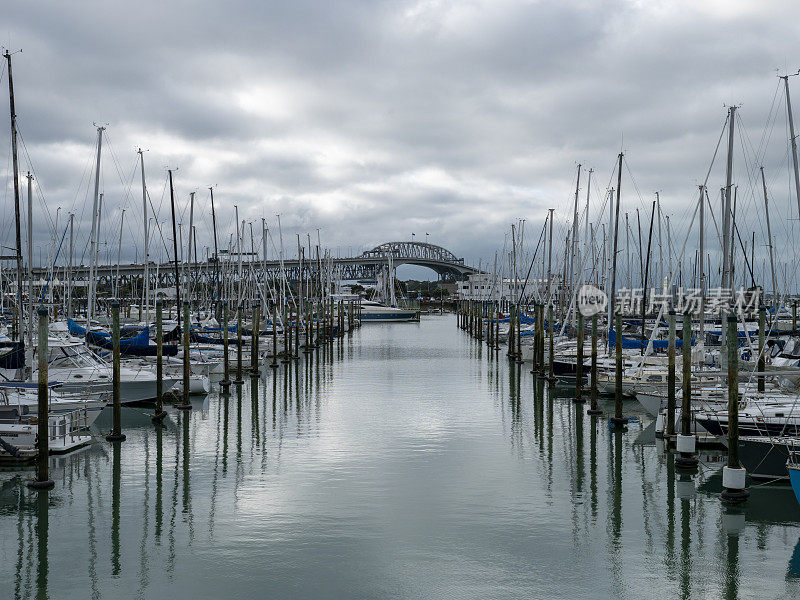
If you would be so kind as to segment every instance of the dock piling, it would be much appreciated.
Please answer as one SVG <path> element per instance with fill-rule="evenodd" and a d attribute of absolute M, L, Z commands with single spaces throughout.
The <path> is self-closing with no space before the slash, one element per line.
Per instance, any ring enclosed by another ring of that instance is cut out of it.
<path fill-rule="evenodd" d="M 156 361 L 156 404 L 152 418 L 153 422 L 158 423 L 162 422 L 167 413 L 163 410 L 163 304 L 161 300 L 156 300 L 156 344 L 157 348 Z"/>
<path fill-rule="evenodd" d="M 584 315 L 579 311 L 577 311 L 577 342 L 576 365 L 576 373 L 575 396 L 573 401 L 579 403 L 583 402 L 583 391 L 582 387 L 583 381 L 584 338 Z"/>
<path fill-rule="evenodd" d="M 675 460 L 676 469 L 693 470 L 698 466 L 698 460 L 696 456 L 696 437 L 691 430 L 691 324 L 692 320 L 691 314 L 688 310 L 683 313 L 682 344 L 682 395 L 681 418 L 681 433 L 676 436 L 676 449 L 680 454 Z"/>
<path fill-rule="evenodd" d="M 190 303 L 187 301 L 183 301 L 183 329 L 182 333 L 183 343 L 183 366 L 182 384 L 183 388 L 182 393 L 182 403 L 177 405 L 176 408 L 182 410 L 191 410 L 192 406 L 189 399 L 190 391 Z"/>
<path fill-rule="evenodd" d="M 222 322 L 223 335 L 223 347 L 224 351 L 223 364 L 223 379 L 219 382 L 224 394 L 229 394 L 229 388 L 231 384 L 230 376 L 229 351 L 229 325 L 228 302 L 223 300 L 222 304 L 223 324 Z"/>
<path fill-rule="evenodd" d="M 603 413 L 598 406 L 598 396 L 599 394 L 597 380 L 597 340 L 598 330 L 597 332 L 598 319 L 597 314 L 591 316 L 592 325 L 591 330 L 591 379 L 590 406 L 586 413 L 590 415 L 599 415 Z"/>
<path fill-rule="evenodd" d="M 259 346 L 260 324 L 260 302 L 255 302 L 252 307 L 253 313 L 253 318 L 251 342 L 251 354 L 250 377 L 253 378 L 257 378 L 260 376 L 259 365 Z"/>
<path fill-rule="evenodd" d="M 665 435 L 669 440 L 675 433 L 676 393 L 676 315 L 675 310 L 671 308 L 668 314 L 668 326 L 669 330 L 668 353 L 667 394 L 667 403 L 666 422 L 663 429 Z"/>
<path fill-rule="evenodd" d="M 277 352 L 278 352 L 277 348 L 277 305 L 274 304 L 272 314 L 272 340 L 273 344 L 272 355 L 272 361 L 270 365 L 272 369 L 278 369 Z"/>
<path fill-rule="evenodd" d="M 49 476 L 49 422 L 48 383 L 48 312 L 46 308 L 40 307 L 37 312 L 38 318 L 38 375 L 37 416 L 37 456 L 36 479 L 27 483 L 28 488 L 39 491 L 46 491 L 54 488 L 54 482 Z"/>
<path fill-rule="evenodd" d="M 627 420 L 622 416 L 622 397 L 623 391 L 622 387 L 623 367 L 622 342 L 622 315 L 617 313 L 615 323 L 615 386 L 615 402 L 614 417 L 611 418 L 611 423 L 616 426 L 623 427 L 627 424 Z"/>
<path fill-rule="evenodd" d="M 242 370 L 243 368 L 242 362 L 243 348 L 242 323 L 242 307 L 240 302 L 237 306 L 237 356 L 236 379 L 233 383 L 237 386 L 243 384 Z"/>
<path fill-rule="evenodd" d="M 723 466 L 723 491 L 720 498 L 726 503 L 737 504 L 746 500 L 749 496 L 749 492 L 746 488 L 746 470 L 740 465 L 738 453 L 739 448 L 738 419 L 738 343 L 737 318 L 735 314 L 729 314 L 727 319 L 728 385 L 728 449 L 727 466 Z"/>
<path fill-rule="evenodd" d="M 112 321 L 112 391 L 113 413 L 113 421 L 112 430 L 110 434 L 106 436 L 107 441 L 114 442 L 120 442 L 125 440 L 126 436 L 121 433 L 121 409 L 120 386 L 120 339 L 119 302 L 115 300 L 111 303 Z"/>

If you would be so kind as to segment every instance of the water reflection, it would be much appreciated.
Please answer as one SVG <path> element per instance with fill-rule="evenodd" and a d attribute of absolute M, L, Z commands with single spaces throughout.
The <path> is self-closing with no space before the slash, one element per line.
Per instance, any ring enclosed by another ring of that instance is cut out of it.
<path fill-rule="evenodd" d="M 111 444 L 112 448 L 112 507 L 111 511 L 112 515 L 111 526 L 111 554 L 112 576 L 118 576 L 121 568 L 120 561 L 120 497 L 121 475 L 121 442 L 115 442 Z"/>
<path fill-rule="evenodd" d="M 796 597 L 800 592 L 800 512 L 787 485 L 753 488 L 750 501 L 737 514 L 724 510 L 719 503 L 720 475 L 711 461 L 694 478 L 674 472 L 674 457 L 648 437 L 649 420 L 631 423 L 628 433 L 609 428 L 607 417 L 586 416 L 586 405 L 573 403 L 574 389 L 558 387 L 463 335 L 446 316 L 411 327 L 368 327 L 253 378 L 227 396 L 211 395 L 188 413 L 171 409 L 163 426 L 154 426 L 144 412 L 125 411 L 126 443 L 99 443 L 82 453 L 52 460 L 51 472 L 58 485 L 51 493 L 36 495 L 23 486 L 28 473 L 0 473 L 0 548 L 9 559 L 0 564 L 0 598 L 257 597 L 266 589 L 279 597 L 661 597 Z M 626 401 L 625 414 L 636 414 L 635 402 Z"/>
<path fill-rule="evenodd" d="M 800 537 L 798 539 L 788 565 L 786 576 L 789 580 L 800 580 Z"/>

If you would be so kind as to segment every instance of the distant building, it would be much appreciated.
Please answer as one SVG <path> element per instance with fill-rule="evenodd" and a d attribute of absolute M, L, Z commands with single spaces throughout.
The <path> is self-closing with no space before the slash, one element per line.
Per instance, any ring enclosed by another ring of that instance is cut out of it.
<path fill-rule="evenodd" d="M 530 298 L 543 297 L 547 291 L 547 280 L 530 278 L 527 282 L 523 279 L 513 280 L 509 278 L 500 279 L 485 273 L 479 273 L 469 276 L 467 280 L 458 282 L 457 293 L 458 299 L 488 301 L 515 300 L 524 295 Z M 557 290 L 557 283 L 554 278 L 553 287 Z"/>

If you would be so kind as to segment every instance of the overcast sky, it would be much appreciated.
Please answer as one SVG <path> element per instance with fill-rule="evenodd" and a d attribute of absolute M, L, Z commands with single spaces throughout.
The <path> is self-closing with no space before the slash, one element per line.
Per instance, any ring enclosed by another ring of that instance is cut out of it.
<path fill-rule="evenodd" d="M 174 167 L 179 219 L 188 227 L 188 193 L 197 191 L 195 215 L 199 249 L 212 245 L 208 186 L 215 185 L 220 243 L 225 247 L 234 228 L 233 205 L 239 205 L 240 219 L 253 221 L 258 245 L 262 217 L 275 233 L 279 213 L 287 246 L 319 227 L 323 244 L 345 255 L 391 240 L 426 237 L 472 262 L 491 258 L 515 220 L 526 219 L 526 240 L 536 241 L 548 208 L 555 207 L 561 236 L 571 215 L 577 163 L 594 169 L 590 213 L 596 221 L 618 151 L 625 150 L 622 211 L 648 210 L 657 189 L 678 236 L 708 168 L 730 104 L 739 104 L 745 132 L 735 159 L 744 237 L 756 230 L 759 253 L 765 244 L 753 166 L 764 162 L 779 235 L 797 215 L 788 165 L 785 105 L 775 74 L 800 68 L 800 6 L 794 1 L 544 1 L 498 0 L 290 1 L 8 1 L 3 4 L 3 45 L 23 53 L 13 55 L 22 171 L 33 166 L 36 176 L 36 247 L 46 253 L 59 206 L 59 238 L 68 212 L 75 212 L 81 252 L 89 233 L 96 132 L 93 123 L 108 124 L 102 163 L 103 237 L 115 258 L 121 208 L 126 208 L 122 254 L 132 260 L 142 250 L 142 212 L 136 148 L 145 148 L 148 191 L 161 221 L 169 220 L 165 167 Z M 2 236 L 6 246 L 14 242 L 8 116 L 1 133 L 5 149 Z M 723 161 L 718 159 L 708 184 L 713 191 L 724 183 Z M 1 101 L 7 116 L 7 72 L 3 70 Z"/>

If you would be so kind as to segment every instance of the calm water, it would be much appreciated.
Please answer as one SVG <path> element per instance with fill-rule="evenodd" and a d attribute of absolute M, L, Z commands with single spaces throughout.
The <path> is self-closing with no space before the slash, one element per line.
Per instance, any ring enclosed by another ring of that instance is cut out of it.
<path fill-rule="evenodd" d="M 740 513 L 726 513 L 718 499 L 722 477 L 713 461 L 688 481 L 673 472 L 671 459 L 653 442 L 651 423 L 634 402 L 626 402 L 626 414 L 642 416 L 623 434 L 612 433 L 604 419 L 591 419 L 571 401 L 567 390 L 550 398 L 529 372 L 494 357 L 455 327 L 454 317 L 434 317 L 415 324 L 368 325 L 326 355 L 271 374 L 225 399 L 214 395 L 197 400 L 187 416 L 172 410 L 164 428 L 155 428 L 143 408 L 124 411 L 126 442 L 116 447 L 102 440 L 80 453 L 52 460 L 56 490 L 38 497 L 23 486 L 31 472 L 0 473 L 0 598 L 192 598 L 529 598 L 800 597 L 800 510 L 789 487 L 760 487 Z M 111 426 L 109 413 L 98 419 L 98 431 Z"/>

